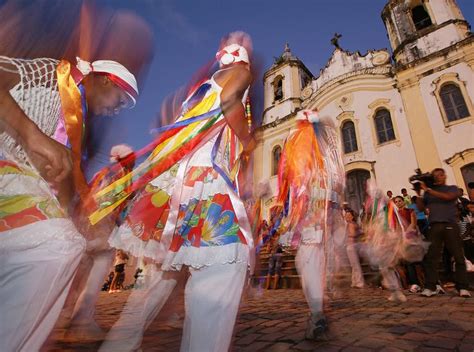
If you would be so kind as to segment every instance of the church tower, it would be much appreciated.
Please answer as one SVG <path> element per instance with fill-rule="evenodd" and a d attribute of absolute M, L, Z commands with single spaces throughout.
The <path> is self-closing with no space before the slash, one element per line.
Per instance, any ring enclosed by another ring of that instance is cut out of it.
<path fill-rule="evenodd" d="M 293 113 L 301 107 L 301 93 L 305 86 L 310 82 L 313 77 L 311 73 L 305 66 L 291 51 L 287 42 L 282 54 L 275 59 L 274 63 L 268 71 L 264 75 L 264 101 L 263 124 L 264 125 L 283 119 L 290 117 Z"/>
<path fill-rule="evenodd" d="M 388 35 L 393 52 L 393 58 L 397 65 L 408 65 L 419 59 L 423 58 L 463 41 L 471 35 L 470 30 L 470 26 L 464 18 L 459 8 L 454 0 L 391 0 L 384 8 L 382 12 L 382 18 L 386 27 Z"/>
<path fill-rule="evenodd" d="M 254 186 L 258 189 L 260 181 L 269 182 L 272 194 L 267 197 L 264 208 L 266 213 L 277 188 L 277 167 L 283 145 L 291 127 L 294 123 L 296 112 L 301 109 L 303 89 L 311 82 L 314 76 L 306 67 L 291 51 L 287 43 L 281 56 L 275 58 L 273 65 L 263 75 L 264 91 L 264 105 L 262 125 L 256 130 L 257 147 L 254 153 Z"/>
<path fill-rule="evenodd" d="M 394 68 L 397 89 L 401 95 L 411 135 L 418 166 L 425 172 L 437 167 L 447 168 L 449 179 L 461 185 L 466 182 L 466 172 L 474 175 L 474 155 L 472 143 L 474 116 L 473 102 L 474 83 L 474 37 L 455 0 L 390 0 L 383 9 L 382 16 L 393 52 Z"/>

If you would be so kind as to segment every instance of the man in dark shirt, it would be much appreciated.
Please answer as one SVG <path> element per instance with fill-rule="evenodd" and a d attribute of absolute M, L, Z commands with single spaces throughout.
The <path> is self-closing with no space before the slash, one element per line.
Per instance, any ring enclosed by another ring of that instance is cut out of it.
<path fill-rule="evenodd" d="M 459 195 L 457 186 L 452 186 L 446 185 L 446 175 L 444 169 L 437 168 L 432 171 L 434 182 L 432 188 L 427 187 L 425 183 L 421 182 L 421 188 L 424 192 L 423 200 L 425 205 L 429 210 L 429 229 L 427 233 L 427 238 L 431 243 L 423 262 L 425 269 L 425 288 L 421 295 L 428 297 L 438 294 L 436 287 L 438 281 L 438 264 L 440 260 L 443 244 L 455 261 L 455 277 L 456 287 L 461 297 L 469 297 L 471 296 L 468 290 L 469 286 L 467 279 L 465 261 L 462 242 L 459 227 L 457 221 L 457 199 Z"/>

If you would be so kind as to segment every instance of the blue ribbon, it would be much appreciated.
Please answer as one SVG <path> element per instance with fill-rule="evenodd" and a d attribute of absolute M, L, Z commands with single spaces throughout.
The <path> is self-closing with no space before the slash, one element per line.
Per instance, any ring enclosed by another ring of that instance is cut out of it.
<path fill-rule="evenodd" d="M 218 137 L 213 147 L 211 157 L 213 167 L 223 178 L 227 184 L 234 192 L 238 193 L 237 190 L 236 186 L 224 171 L 219 167 L 215 161 L 217 154 L 218 149 L 221 142 L 222 137 L 224 130 L 225 129 L 222 129 L 218 136 Z"/>

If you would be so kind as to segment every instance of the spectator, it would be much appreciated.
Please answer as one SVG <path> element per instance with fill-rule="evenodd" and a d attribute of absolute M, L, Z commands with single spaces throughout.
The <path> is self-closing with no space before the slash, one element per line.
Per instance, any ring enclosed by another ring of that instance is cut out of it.
<path fill-rule="evenodd" d="M 393 192 L 389 190 L 386 192 L 386 194 L 389 200 L 391 200 L 393 196 Z"/>
<path fill-rule="evenodd" d="M 410 205 L 411 203 L 411 197 L 409 196 L 406 188 L 402 188 L 401 191 L 402 196 L 406 206 Z"/>
<path fill-rule="evenodd" d="M 412 197 L 411 198 L 411 204 L 407 206 L 408 209 L 412 209 L 414 211 L 416 218 L 417 222 L 417 226 L 419 230 L 422 234 L 425 234 L 428 228 L 428 219 L 424 211 L 420 211 L 418 204 L 423 201 L 422 197 L 414 196 Z M 420 206 L 423 207 L 423 205 Z"/>
<path fill-rule="evenodd" d="M 406 207 L 404 197 L 400 196 L 396 196 L 394 199 L 394 202 L 397 207 L 397 211 L 400 217 L 401 224 L 400 225 L 403 229 L 403 235 L 406 236 L 406 232 L 417 232 L 417 221 L 415 213 L 413 209 Z M 420 278 L 418 277 L 418 273 L 417 268 L 421 266 L 421 263 L 412 263 L 408 262 L 404 265 L 406 270 L 407 276 L 407 281 L 410 293 L 417 293 L 421 291 L 420 282 Z"/>
<path fill-rule="evenodd" d="M 461 213 L 461 217 L 463 217 L 467 216 L 470 212 L 468 208 L 468 206 L 470 202 L 467 198 L 462 195 L 464 195 L 464 191 L 463 189 L 459 187 L 458 190 L 459 194 L 458 199 L 458 203 Z"/>
<path fill-rule="evenodd" d="M 138 267 L 134 275 L 134 281 L 133 288 L 137 289 L 140 285 L 140 282 L 143 278 L 143 269 L 142 269 Z"/>
<path fill-rule="evenodd" d="M 268 272 L 266 280 L 265 289 L 269 289 L 271 281 L 273 275 L 273 289 L 277 289 L 279 280 L 281 276 L 281 271 L 283 259 L 283 251 L 282 247 L 279 243 L 279 237 L 276 233 L 270 240 L 268 245 L 269 247 L 269 251 L 270 255 L 269 259 Z"/>
<path fill-rule="evenodd" d="M 474 182 L 469 182 L 468 185 L 468 194 L 470 201 L 474 201 Z"/>
<path fill-rule="evenodd" d="M 454 275 L 456 287 L 461 297 L 470 297 L 471 295 L 468 289 L 468 282 L 466 272 L 466 267 L 460 232 L 456 217 L 457 209 L 456 202 L 459 195 L 458 187 L 446 185 L 446 175 L 444 170 L 438 167 L 432 171 L 432 175 L 434 179 L 434 184 L 432 188 L 428 187 L 424 182 L 420 182 L 421 188 L 424 192 L 423 200 L 425 205 L 430 211 L 428 220 L 430 227 L 427 233 L 427 238 L 431 243 L 423 262 L 426 276 L 425 288 L 421 294 L 426 297 L 430 297 L 439 293 L 436 287 L 438 280 L 438 265 L 443 244 L 447 249 L 452 257 L 454 257 L 456 270 Z"/>
<path fill-rule="evenodd" d="M 346 248 L 347 254 L 352 270 L 351 287 L 360 288 L 364 288 L 365 284 L 361 267 L 360 263 L 361 239 L 362 231 L 356 220 L 356 213 L 352 210 L 348 209 L 345 213 L 346 227 L 346 233 L 347 237 L 346 244 Z"/>
<path fill-rule="evenodd" d="M 117 250 L 114 265 L 114 277 L 110 286 L 109 293 L 113 293 L 121 291 L 120 287 L 122 286 L 125 278 L 125 266 L 129 258 L 127 254 L 122 250 Z"/>
<path fill-rule="evenodd" d="M 104 281 L 102 288 L 102 291 L 109 291 L 112 281 L 113 281 L 114 273 L 115 272 L 111 271 Z"/>
<path fill-rule="evenodd" d="M 469 182 L 468 185 L 468 194 L 470 201 L 468 205 L 467 204 L 467 209 L 468 209 L 471 215 L 473 215 L 474 213 L 474 182 Z"/>

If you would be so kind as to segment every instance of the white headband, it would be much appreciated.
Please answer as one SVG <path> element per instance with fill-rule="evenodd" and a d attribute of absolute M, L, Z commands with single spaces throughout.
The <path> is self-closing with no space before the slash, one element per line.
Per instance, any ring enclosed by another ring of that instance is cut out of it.
<path fill-rule="evenodd" d="M 118 86 L 125 91 L 133 102 L 133 106 L 135 105 L 139 94 L 136 78 L 126 67 L 115 61 L 109 60 L 99 60 L 91 63 L 76 57 L 77 61 L 77 68 L 85 77 L 92 72 L 97 73 L 106 73 L 112 81 Z"/>

